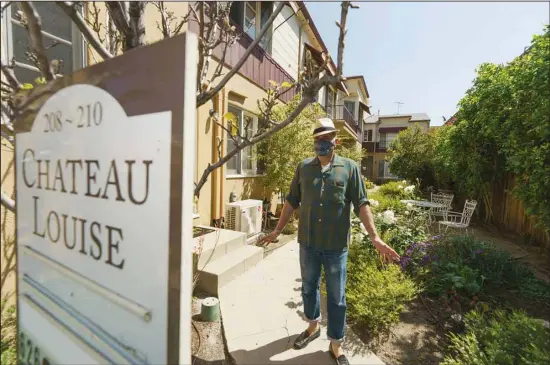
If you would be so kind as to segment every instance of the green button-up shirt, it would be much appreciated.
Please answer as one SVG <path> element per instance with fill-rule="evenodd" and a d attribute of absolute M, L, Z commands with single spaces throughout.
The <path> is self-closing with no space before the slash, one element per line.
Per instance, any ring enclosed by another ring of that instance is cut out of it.
<path fill-rule="evenodd" d="M 368 203 L 365 186 L 361 176 L 359 168 L 353 160 L 335 155 L 331 166 L 327 171 L 323 172 L 318 158 L 310 158 L 303 161 L 298 165 L 286 199 L 294 209 L 300 208 L 299 217 L 298 242 L 314 247 L 320 250 L 335 251 L 344 250 L 348 246 L 350 234 L 350 203 L 353 203 L 355 215 L 358 215 L 360 206 Z"/>

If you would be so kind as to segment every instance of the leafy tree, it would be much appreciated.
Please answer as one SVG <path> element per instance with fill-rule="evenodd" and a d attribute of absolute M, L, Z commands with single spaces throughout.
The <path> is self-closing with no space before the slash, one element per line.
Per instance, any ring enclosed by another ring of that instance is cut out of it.
<path fill-rule="evenodd" d="M 297 166 L 303 159 L 314 156 L 312 132 L 315 121 L 319 118 L 324 117 L 327 113 L 316 103 L 305 108 L 292 124 L 271 136 L 257 145 L 256 155 L 258 160 L 265 166 L 263 184 L 267 191 L 278 193 L 287 193 Z M 362 149 L 355 146 L 354 139 L 338 136 L 339 142 L 335 149 L 338 155 L 349 158 L 359 163 L 363 155 Z M 273 117 L 274 121 L 283 120 L 295 109 L 295 105 L 301 100 L 299 95 L 295 99 L 285 105 L 280 105 L 274 109 Z"/>
<path fill-rule="evenodd" d="M 257 147 L 257 158 L 265 167 L 263 183 L 266 190 L 278 193 L 283 193 L 287 192 L 299 162 L 308 157 L 313 156 L 312 130 L 315 120 L 322 117 L 327 113 L 316 103 L 308 106 L 301 112 L 291 125 L 277 132 L 267 139 L 259 143 Z M 294 109 L 296 104 L 299 103 L 300 97 L 298 95 L 295 99 L 285 105 L 281 105 L 274 109 L 273 117 L 275 121 L 284 120 Z"/>
<path fill-rule="evenodd" d="M 505 172 L 513 173 L 519 180 L 513 192 L 525 205 L 528 214 L 537 216 L 540 223 L 546 231 L 550 231 L 550 150 L 550 119 L 548 112 L 550 105 L 550 91 L 548 87 L 550 76 L 550 31 L 546 25 L 544 34 L 534 36 L 530 47 L 521 55 L 506 65 L 482 64 L 477 71 L 477 76 L 473 84 L 459 104 L 459 109 L 456 115 L 457 123 L 449 128 L 444 139 L 440 140 L 437 149 L 438 155 L 436 159 L 442 168 L 452 177 L 460 191 L 470 196 L 482 199 L 485 205 L 486 219 L 491 219 L 491 198 L 492 185 L 504 176 Z"/>
<path fill-rule="evenodd" d="M 339 155 L 353 160 L 361 167 L 361 161 L 366 154 L 366 151 L 357 145 L 356 141 L 350 137 L 341 137 L 338 142 L 339 142 L 334 151 Z"/>
<path fill-rule="evenodd" d="M 433 159 L 435 148 L 435 132 L 432 131 L 425 133 L 417 126 L 402 130 L 391 144 L 390 149 L 391 154 L 389 160 L 391 171 L 395 174 L 403 177 L 410 181 L 414 181 L 418 178 L 423 186 L 433 186 L 435 182 L 435 173 L 433 163 Z"/>

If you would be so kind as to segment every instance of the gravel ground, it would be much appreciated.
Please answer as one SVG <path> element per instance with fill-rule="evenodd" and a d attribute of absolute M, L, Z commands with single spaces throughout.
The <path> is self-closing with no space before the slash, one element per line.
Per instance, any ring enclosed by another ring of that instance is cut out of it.
<path fill-rule="evenodd" d="M 192 343 L 193 365 L 231 365 L 232 363 L 227 355 L 223 338 L 222 322 L 220 321 L 209 323 L 200 321 L 201 302 L 206 296 L 197 292 L 193 298 L 192 337 Z"/>

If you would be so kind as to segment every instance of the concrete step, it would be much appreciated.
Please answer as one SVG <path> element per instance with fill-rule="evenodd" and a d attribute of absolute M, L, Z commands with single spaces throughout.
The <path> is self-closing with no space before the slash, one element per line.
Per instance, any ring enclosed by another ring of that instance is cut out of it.
<path fill-rule="evenodd" d="M 203 236 L 194 239 L 197 239 L 204 237 L 202 253 L 201 254 L 198 261 L 198 269 L 201 270 L 205 267 L 208 262 L 212 262 L 221 257 L 246 245 L 246 235 L 245 233 L 229 230 L 219 229 L 206 226 L 196 226 L 198 227 L 210 229 L 214 229 L 214 231 Z"/>
<path fill-rule="evenodd" d="M 217 296 L 219 289 L 254 266 L 263 259 L 264 253 L 264 249 L 256 246 L 248 245 L 242 247 L 227 254 L 208 263 L 206 267 L 199 273 L 198 287 L 207 294 Z"/>

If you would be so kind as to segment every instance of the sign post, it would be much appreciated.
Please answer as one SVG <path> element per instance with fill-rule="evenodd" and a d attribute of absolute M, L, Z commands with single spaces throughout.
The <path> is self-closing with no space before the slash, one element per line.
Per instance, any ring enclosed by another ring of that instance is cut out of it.
<path fill-rule="evenodd" d="M 19 362 L 30 365 L 67 364 L 191 364 L 191 329 L 193 174 L 195 161 L 197 38 L 190 32 L 148 46 L 130 51 L 121 56 L 79 71 L 33 90 L 27 100 L 33 100 L 16 122 L 18 349 Z"/>

